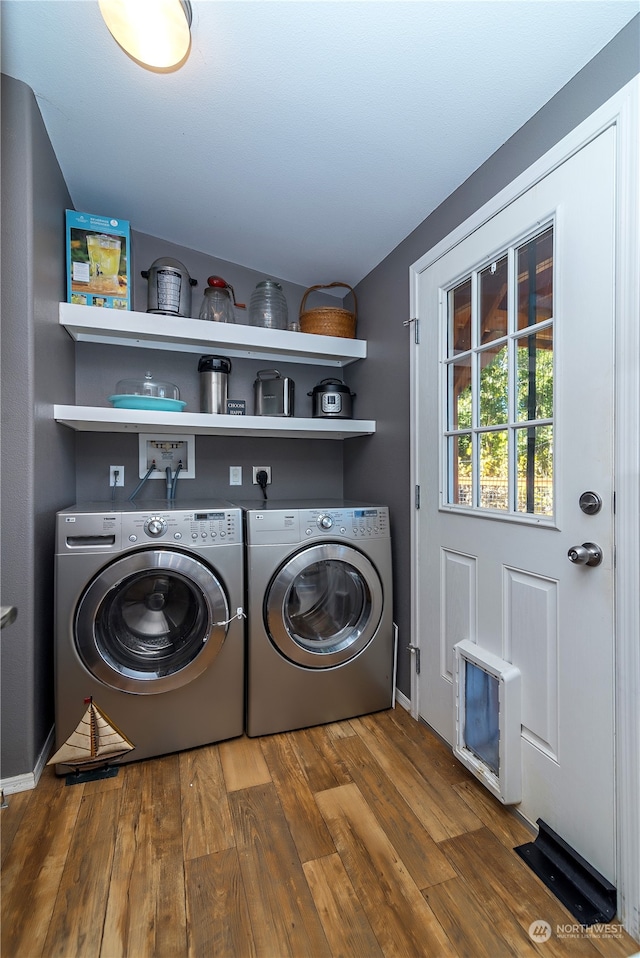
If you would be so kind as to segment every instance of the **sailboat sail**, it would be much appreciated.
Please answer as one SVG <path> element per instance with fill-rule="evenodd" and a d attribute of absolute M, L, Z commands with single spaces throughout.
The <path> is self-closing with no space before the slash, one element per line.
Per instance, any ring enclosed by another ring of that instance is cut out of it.
<path fill-rule="evenodd" d="M 128 738 L 112 724 L 109 717 L 89 698 L 89 704 L 77 727 L 61 747 L 46 764 L 61 764 L 75 767 L 100 764 L 125 754 L 135 748 Z"/>

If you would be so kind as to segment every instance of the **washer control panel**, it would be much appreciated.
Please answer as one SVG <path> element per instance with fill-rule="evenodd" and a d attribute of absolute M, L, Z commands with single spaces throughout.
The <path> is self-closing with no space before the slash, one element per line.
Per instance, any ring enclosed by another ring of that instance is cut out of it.
<path fill-rule="evenodd" d="M 177 543 L 193 548 L 215 545 L 242 543 L 242 526 L 240 510 L 236 509 L 204 510 L 175 510 L 142 512 L 122 515 L 123 539 L 134 545 L 156 542 Z"/>

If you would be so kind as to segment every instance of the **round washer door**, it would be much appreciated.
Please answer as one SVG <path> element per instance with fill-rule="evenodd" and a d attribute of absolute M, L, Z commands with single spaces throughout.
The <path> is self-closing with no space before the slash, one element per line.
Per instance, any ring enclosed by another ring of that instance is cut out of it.
<path fill-rule="evenodd" d="M 116 689 L 139 694 L 153 694 L 177 688 L 190 682 L 210 666 L 224 643 L 229 617 L 229 607 L 223 586 L 213 572 L 193 556 L 169 550 L 150 550 L 131 553 L 117 560 L 100 572 L 87 588 L 78 605 L 75 620 L 75 640 L 78 653 L 89 671 L 106 685 Z"/>
<path fill-rule="evenodd" d="M 382 616 L 383 600 L 382 584 L 376 569 L 368 558 L 357 550 L 339 543 L 322 543 L 304 549 L 287 560 L 273 577 L 265 598 L 264 614 L 268 633 L 276 648 L 291 662 L 314 669 L 330 668 L 346 663 L 364 650 L 376 633 Z"/>

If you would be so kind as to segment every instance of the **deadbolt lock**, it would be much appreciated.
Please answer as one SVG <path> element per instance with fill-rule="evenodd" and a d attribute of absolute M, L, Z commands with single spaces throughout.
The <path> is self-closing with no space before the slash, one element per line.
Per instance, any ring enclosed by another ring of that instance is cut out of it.
<path fill-rule="evenodd" d="M 595 515 L 602 509 L 602 499 L 595 491 L 586 491 L 580 496 L 579 503 L 580 507 L 583 512 L 588 515 Z"/>

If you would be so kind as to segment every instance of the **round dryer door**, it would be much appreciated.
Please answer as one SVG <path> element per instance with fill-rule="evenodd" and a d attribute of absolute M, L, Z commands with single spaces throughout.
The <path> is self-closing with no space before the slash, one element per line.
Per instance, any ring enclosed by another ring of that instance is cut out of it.
<path fill-rule="evenodd" d="M 368 558 L 355 549 L 336 543 L 322 543 L 303 549 L 288 560 L 274 576 L 265 599 L 265 619 L 270 638 L 280 652 L 294 663 L 314 669 L 331 668 L 345 663 L 363 651 L 375 635 L 382 617 L 383 597 L 382 583 L 375 568 Z"/>
<path fill-rule="evenodd" d="M 75 620 L 75 641 L 78 652 L 88 670 L 105 685 L 132 693 L 149 694 L 163 692 L 187 684 L 209 667 L 221 649 L 226 636 L 229 607 L 223 586 L 210 569 L 193 556 L 168 550 L 151 550 L 131 553 L 119 559 L 100 572 L 87 588 L 78 605 Z"/>

